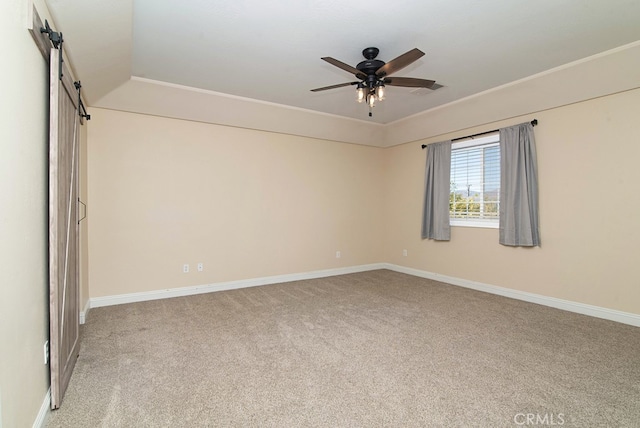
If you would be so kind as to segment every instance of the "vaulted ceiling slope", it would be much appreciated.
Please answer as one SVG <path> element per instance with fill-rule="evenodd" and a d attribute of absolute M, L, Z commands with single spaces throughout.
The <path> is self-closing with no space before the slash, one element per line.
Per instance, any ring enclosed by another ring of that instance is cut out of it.
<path fill-rule="evenodd" d="M 402 123 L 428 111 L 539 76 L 538 86 L 543 87 L 552 70 L 564 70 L 575 64 L 574 75 L 585 74 L 581 68 L 589 59 L 626 49 L 632 65 L 637 60 L 640 37 L 640 3 L 636 0 L 543 0 L 532 2 L 505 0 L 442 0 L 389 2 L 380 0 L 328 0 L 303 2 L 250 0 L 215 2 L 204 0 L 167 1 L 147 0 L 47 0 L 56 24 L 64 34 L 67 52 L 84 89 L 88 105 L 290 133 L 381 146 L 404 142 L 385 134 Z M 376 106 L 370 119 L 366 105 L 356 103 L 354 86 L 314 93 L 310 89 L 355 80 L 352 75 L 319 59 L 328 55 L 354 66 L 363 59 L 361 51 L 370 45 L 381 49 L 378 58 L 386 62 L 411 49 L 418 48 L 427 54 L 395 75 L 431 79 L 443 86 L 436 90 L 388 87 L 386 100 Z M 629 70 L 613 70 L 584 83 L 602 88 L 585 88 L 585 98 L 640 86 L 628 76 Z M 551 89 L 557 95 L 564 85 Z M 314 131 L 309 121 L 324 132 Z"/>

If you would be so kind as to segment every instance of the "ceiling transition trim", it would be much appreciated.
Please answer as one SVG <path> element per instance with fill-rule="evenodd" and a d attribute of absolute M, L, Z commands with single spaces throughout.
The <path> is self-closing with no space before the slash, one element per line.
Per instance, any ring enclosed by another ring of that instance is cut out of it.
<path fill-rule="evenodd" d="M 640 87 L 640 41 L 626 45 L 509 83 L 388 124 L 382 124 L 227 94 L 148 79 L 135 76 L 93 104 L 99 107 L 222 125 L 379 147 L 388 147 L 421 140 L 540 111 Z"/>

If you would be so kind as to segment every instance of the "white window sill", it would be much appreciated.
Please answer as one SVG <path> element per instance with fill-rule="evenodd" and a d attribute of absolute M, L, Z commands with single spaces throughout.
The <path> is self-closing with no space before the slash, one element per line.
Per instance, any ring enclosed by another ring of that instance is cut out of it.
<path fill-rule="evenodd" d="M 499 229 L 499 222 L 491 220 L 450 220 L 450 226 L 455 227 L 465 227 L 482 228 Z"/>

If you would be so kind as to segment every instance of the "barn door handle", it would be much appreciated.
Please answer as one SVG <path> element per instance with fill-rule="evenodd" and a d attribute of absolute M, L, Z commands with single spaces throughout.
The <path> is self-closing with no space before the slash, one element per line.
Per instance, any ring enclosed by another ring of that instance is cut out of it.
<path fill-rule="evenodd" d="M 80 222 L 86 218 L 87 214 L 87 209 L 86 204 L 84 204 L 78 197 L 78 201 L 84 208 L 84 215 L 78 220 L 78 224 L 80 224 Z"/>

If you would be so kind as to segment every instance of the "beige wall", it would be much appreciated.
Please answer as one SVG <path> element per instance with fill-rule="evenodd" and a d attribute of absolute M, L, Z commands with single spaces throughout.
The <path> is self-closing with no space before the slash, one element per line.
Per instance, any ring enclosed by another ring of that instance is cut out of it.
<path fill-rule="evenodd" d="M 0 4 L 0 26 L 3 36 L 2 63 L 0 70 L 0 79 L 3 83 L 0 107 L 0 258 L 2 265 L 0 269 L 0 385 L 1 425 L 5 427 L 24 427 L 32 425 L 44 400 L 49 384 L 48 366 L 43 362 L 43 346 L 48 337 L 48 257 L 47 253 L 48 197 L 47 177 L 48 153 L 47 139 L 48 131 L 48 65 L 41 55 L 27 30 L 27 0 L 3 0 Z M 47 8 L 39 4 L 39 9 L 44 19 Z"/>
<path fill-rule="evenodd" d="M 385 260 L 400 265 L 445 275 L 632 313 L 640 314 L 640 261 L 638 216 L 640 200 L 637 196 L 637 185 L 640 181 L 640 128 L 637 123 L 640 112 L 640 90 L 634 90 L 525 116 L 431 139 L 389 148 L 385 152 Z M 454 227 L 450 243 L 419 239 L 425 155 L 421 145 L 526 121 L 537 118 L 540 124 L 535 129 L 538 154 L 540 196 L 541 247 L 532 249 L 504 247 L 498 244 L 498 230 Z M 408 257 L 402 257 L 402 249 L 408 249 Z"/>
<path fill-rule="evenodd" d="M 90 294 L 94 297 L 113 295 L 358 265 L 382 261 L 381 226 L 382 151 L 377 148 L 281 134 L 93 108 L 89 137 L 88 169 Z M 205 272 L 196 272 L 196 263 L 204 263 Z M 184 274 L 181 267 L 190 263 L 191 273 Z M 336 251 L 341 251 L 343 257 L 336 259 Z"/>
<path fill-rule="evenodd" d="M 640 154 L 640 132 L 633 125 L 640 109 L 640 90 L 634 90 L 417 142 L 384 149 L 93 108 L 89 132 L 90 296 L 98 297 L 371 263 L 382 261 L 459 278 L 617 310 L 640 314 L 640 296 L 635 279 L 640 276 L 636 243 L 640 237 L 633 212 L 640 210 L 640 200 L 633 197 L 639 174 L 635 167 Z M 535 119 L 541 123 L 535 128 L 538 150 L 542 247 L 530 249 L 499 246 L 497 229 L 453 228 L 451 243 L 420 240 L 420 223 L 425 153 L 419 145 Z M 192 265 L 190 274 L 180 273 L 184 262 Z M 194 269 L 197 262 L 205 263 L 205 273 Z M 335 259 L 335 250 L 342 250 L 343 258 Z"/>

